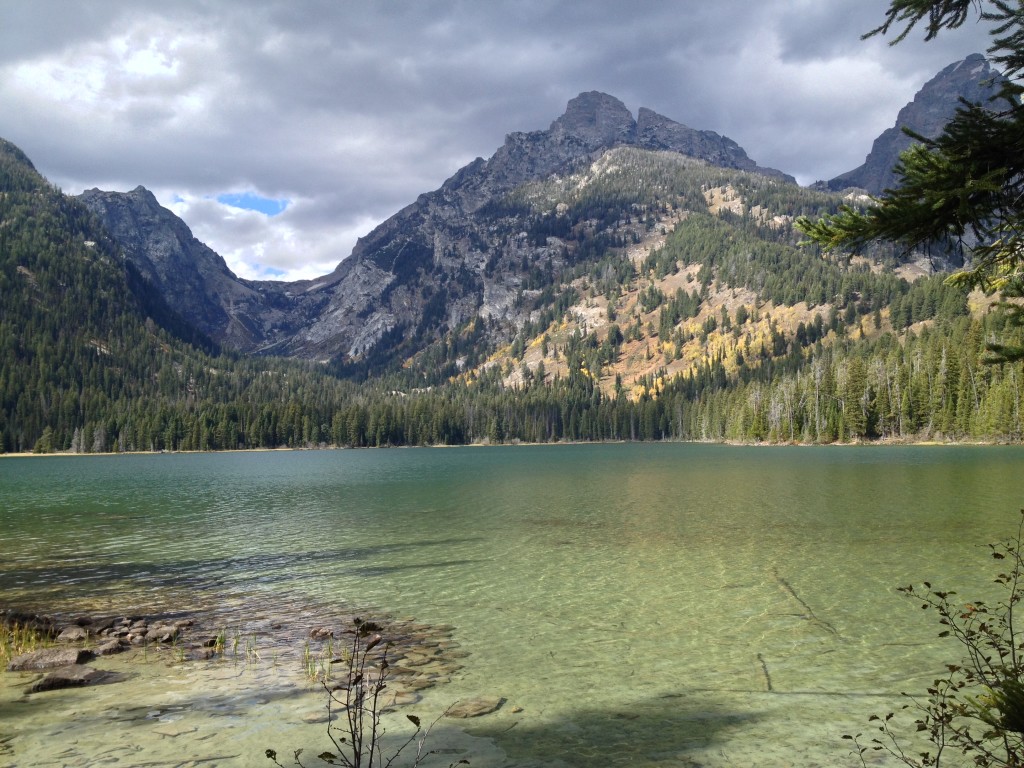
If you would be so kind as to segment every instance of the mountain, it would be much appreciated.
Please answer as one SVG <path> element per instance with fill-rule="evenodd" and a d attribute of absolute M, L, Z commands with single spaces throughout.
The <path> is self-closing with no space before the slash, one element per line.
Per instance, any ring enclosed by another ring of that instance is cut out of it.
<path fill-rule="evenodd" d="M 910 102 L 900 110 L 894 126 L 884 131 L 874 142 L 864 164 L 825 182 L 817 182 L 820 188 L 838 191 L 853 187 L 865 190 L 875 196 L 896 185 L 896 177 L 893 171 L 901 153 L 910 147 L 914 141 L 903 129 L 907 129 L 927 138 L 936 138 L 955 113 L 962 101 L 986 104 L 996 96 L 1005 78 L 980 54 L 971 54 L 963 60 L 949 65 L 926 83 Z"/>
<path fill-rule="evenodd" d="M 85 206 L 47 183 L 20 149 L 0 139 L 0 453 L 32 450 L 88 452 L 127 450 L 202 449 L 319 442 L 318 431 L 348 400 L 352 387 L 303 364 L 222 355 L 182 317 L 192 308 L 169 305 Z"/>
<path fill-rule="evenodd" d="M 182 221 L 157 205 L 151 194 L 140 188 L 126 194 L 91 190 L 80 197 L 124 247 L 125 255 L 178 308 L 212 338 L 237 350 L 320 360 L 337 359 L 357 363 L 370 359 L 395 360 L 482 314 L 519 323 L 515 306 L 522 271 L 512 264 L 546 258 L 546 243 L 526 249 L 495 229 L 497 202 L 524 183 L 571 171 L 612 147 L 625 146 L 676 153 L 722 167 L 754 172 L 782 183 L 794 180 L 780 171 L 759 167 L 735 142 L 710 131 L 695 130 L 643 108 L 636 119 L 620 101 L 604 93 L 588 92 L 575 97 L 547 130 L 512 134 L 489 160 L 477 159 L 446 181 L 440 189 L 423 195 L 357 242 L 352 254 L 332 274 L 318 280 L 293 284 L 242 280 L 231 274 L 221 258 L 195 239 Z"/>
<path fill-rule="evenodd" d="M 981 366 L 986 339 L 1024 343 L 985 297 L 945 284 L 942 274 L 921 276 L 895 249 L 880 246 L 847 261 L 802 246 L 793 219 L 837 211 L 846 195 L 796 186 L 780 173 L 757 167 L 734 143 L 642 110 L 635 118 L 610 95 L 590 93 L 580 95 L 546 131 L 511 134 L 490 160 L 477 159 L 363 238 L 333 273 L 315 281 L 290 283 L 241 281 L 145 190 L 66 197 L 40 177 L 21 151 L 0 142 L 0 451 L 203 450 L 258 447 L 365 446 L 520 441 L 678 439 L 808 442 L 929 439 L 1021 440 L 1024 365 Z M 235 351 L 222 355 L 202 331 Z"/>
<path fill-rule="evenodd" d="M 296 300 L 294 295 L 303 295 L 313 287 L 320 287 L 330 280 L 296 282 L 289 285 L 280 282 L 243 280 L 232 273 L 222 257 L 195 237 L 184 221 L 159 204 L 151 192 L 141 186 L 127 193 L 108 192 L 97 189 L 86 190 L 77 199 L 98 217 L 122 250 L 124 258 L 184 317 L 202 332 L 219 343 L 239 351 L 256 352 L 294 334 L 314 316 L 319 304 Z"/>

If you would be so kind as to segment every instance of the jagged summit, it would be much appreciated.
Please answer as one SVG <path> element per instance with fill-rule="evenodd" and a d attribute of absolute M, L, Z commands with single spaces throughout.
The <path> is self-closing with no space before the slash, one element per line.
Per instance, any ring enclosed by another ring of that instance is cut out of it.
<path fill-rule="evenodd" d="M 539 259 L 556 266 L 563 263 L 563 245 L 521 244 L 500 228 L 518 233 L 528 222 L 504 222 L 494 217 L 508 195 L 522 185 L 586 167 L 611 148 L 626 147 L 677 153 L 729 169 L 747 171 L 794 183 L 788 174 L 758 166 L 737 143 L 712 131 L 698 131 L 643 107 L 635 118 L 621 100 L 595 90 L 576 95 L 546 130 L 511 133 L 489 159 L 479 158 L 453 174 L 439 189 L 425 193 L 363 237 L 330 275 L 303 284 L 243 280 L 232 274 L 221 257 L 195 239 L 185 223 L 161 206 L 144 187 L 123 194 L 88 190 L 79 199 L 99 216 L 122 247 L 125 255 L 174 307 L 211 338 L 240 350 L 324 360 L 364 359 L 374 354 L 406 354 L 483 313 L 489 317 L 518 318 L 517 297 L 522 285 L 522 265 Z"/>
<path fill-rule="evenodd" d="M 645 107 L 639 109 L 636 119 L 620 100 L 603 92 L 591 91 L 582 93 L 569 101 L 565 113 L 553 122 L 548 132 L 552 139 L 571 138 L 579 141 L 586 147 L 595 149 L 623 144 L 638 146 L 647 149 L 671 151 L 697 158 L 718 166 L 755 172 L 793 182 L 793 177 L 774 169 L 759 167 L 735 141 L 711 131 L 693 129 Z"/>
<path fill-rule="evenodd" d="M 582 93 L 569 101 L 565 112 L 550 125 L 549 132 L 555 138 L 565 136 L 578 139 L 588 146 L 599 147 L 635 141 L 636 123 L 631 113 L 621 101 L 610 95 L 596 91 Z"/>
<path fill-rule="evenodd" d="M 913 139 L 905 132 L 904 128 L 929 138 L 935 138 L 954 115 L 962 100 L 984 104 L 997 95 L 1005 79 L 982 54 L 975 53 L 944 68 L 918 91 L 913 100 L 900 110 L 894 126 L 883 132 L 875 141 L 863 165 L 825 182 L 818 182 L 816 186 L 836 191 L 851 187 L 857 187 L 876 195 L 896 184 L 896 178 L 892 170 L 899 159 L 899 155 L 911 146 Z"/>

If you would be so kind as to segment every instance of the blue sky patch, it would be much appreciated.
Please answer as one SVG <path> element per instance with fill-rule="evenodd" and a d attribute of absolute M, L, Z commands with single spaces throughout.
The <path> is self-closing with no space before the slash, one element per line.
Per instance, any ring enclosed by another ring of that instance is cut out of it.
<path fill-rule="evenodd" d="M 216 200 L 222 204 L 237 208 L 256 211 L 272 217 L 284 212 L 290 202 L 288 199 L 276 199 L 264 197 L 250 192 L 242 193 L 225 193 L 217 196 Z"/>

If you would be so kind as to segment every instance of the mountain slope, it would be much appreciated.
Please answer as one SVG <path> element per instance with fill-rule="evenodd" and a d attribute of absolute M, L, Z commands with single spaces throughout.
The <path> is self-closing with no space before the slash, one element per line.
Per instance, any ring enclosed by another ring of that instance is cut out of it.
<path fill-rule="evenodd" d="M 644 380 L 697 376 L 704 367 L 718 363 L 729 376 L 744 375 L 832 334 L 827 344 L 851 332 L 866 337 L 903 329 L 914 322 L 934 317 L 946 295 L 912 317 L 901 308 L 912 286 L 897 274 L 900 262 L 893 250 L 876 249 L 871 257 L 850 264 L 826 259 L 799 244 L 801 237 L 791 226 L 796 214 L 833 210 L 844 201 L 840 196 L 777 183 L 763 176 L 709 166 L 672 154 L 618 147 L 570 177 L 523 185 L 515 195 L 530 202 L 531 217 L 521 213 L 518 220 L 534 223 L 524 231 L 527 241 L 535 234 L 572 231 L 580 225 L 573 211 L 586 210 L 585 220 L 593 222 L 589 239 L 603 244 L 594 257 L 563 273 L 565 282 L 522 292 L 522 305 L 530 311 L 510 346 L 500 350 L 483 365 L 502 367 L 506 384 L 514 386 L 540 367 L 546 377 L 573 374 L 573 363 L 562 353 L 574 338 L 590 338 L 586 362 L 576 361 L 606 394 L 643 385 Z M 408 362 L 412 370 L 446 370 L 454 376 L 453 359 L 442 360 L 427 353 Z M 620 199 L 619 191 L 645 186 L 649 197 Z"/>
<path fill-rule="evenodd" d="M 900 110 L 894 126 L 884 131 L 874 142 L 864 164 L 826 182 L 818 182 L 824 188 L 837 191 L 851 187 L 861 188 L 874 196 L 897 184 L 893 170 L 902 152 L 909 148 L 914 141 L 903 129 L 908 129 L 927 138 L 936 138 L 954 114 L 963 99 L 971 103 L 987 104 L 999 91 L 1004 78 L 981 54 L 972 54 L 963 60 L 949 65 L 927 82 L 909 103 Z"/>
<path fill-rule="evenodd" d="M 997 312 L 934 275 L 921 279 L 894 249 L 879 247 L 851 261 L 833 260 L 800 245 L 793 218 L 833 211 L 847 199 L 836 192 L 800 188 L 778 173 L 757 168 L 736 145 L 642 110 L 637 120 L 613 97 L 593 92 L 576 98 L 548 130 L 511 135 L 489 160 L 478 159 L 368 234 L 330 276 L 305 284 L 236 282 L 257 302 L 271 298 L 296 325 L 263 323 L 255 350 L 331 361 L 325 369 L 345 377 L 369 377 L 356 398 L 292 431 L 310 443 L 314 434 L 351 445 L 520 440 L 680 438 L 826 442 L 837 440 L 949 438 L 1020 439 L 1024 369 L 979 367 L 985 339 L 1007 332 Z M 221 294 L 200 284 L 192 288 L 203 301 L 218 302 Z M 188 269 L 189 255 L 184 251 L 177 269 Z M 214 273 L 219 269 L 215 255 L 205 254 Z M 261 328 L 254 310 L 247 328 Z"/>
<path fill-rule="evenodd" d="M 323 375 L 315 366 L 262 358 L 209 355 L 172 337 L 150 313 L 157 305 L 144 282 L 82 206 L 45 184 L 13 147 L 0 158 L 0 450 L 202 450 L 262 446 L 375 445 L 618 439 L 719 439 L 824 442 L 853 439 L 1022 438 L 1022 366 L 979 367 L 984 340 L 1007 330 L 939 276 L 908 283 L 896 275 L 897 261 L 883 251 L 847 265 L 795 247 L 792 218 L 837 206 L 842 198 L 785 184 L 761 174 L 720 168 L 671 152 L 619 145 L 573 165 L 571 171 L 522 184 L 477 209 L 500 247 L 483 263 L 482 275 L 511 294 L 491 296 L 471 321 L 408 350 L 401 369 L 357 387 Z M 448 296 L 437 292 L 430 312 L 443 314 Z"/>
<path fill-rule="evenodd" d="M 0 139 L 0 452 L 68 450 L 75 452 L 256 447 L 319 442 L 319 429 L 350 397 L 351 386 L 297 364 L 220 356 L 166 304 L 84 206 L 47 183 L 18 148 Z"/>
<path fill-rule="evenodd" d="M 160 206 L 151 192 L 140 186 L 128 193 L 107 192 L 96 189 L 86 190 L 77 199 L 99 218 L 121 248 L 125 259 L 167 300 L 202 332 L 222 344 L 236 350 L 255 352 L 295 333 L 316 311 L 318 303 L 295 300 L 294 295 L 307 295 L 313 282 L 305 281 L 289 285 L 270 281 L 246 281 L 234 275 L 221 256 L 194 237 L 187 225 L 170 211 Z"/>
<path fill-rule="evenodd" d="M 187 307 L 202 329 L 218 341 L 243 351 L 325 360 L 336 359 L 359 366 L 371 360 L 390 364 L 481 314 L 520 323 L 514 304 L 523 275 L 509 264 L 551 258 L 544 243 L 526 248 L 511 242 L 492 210 L 500 199 L 524 183 L 567 172 L 613 146 L 631 146 L 678 153 L 724 167 L 753 171 L 784 183 L 793 179 L 778 171 L 758 167 L 735 142 L 709 131 L 696 131 L 643 108 L 636 119 L 619 100 L 594 91 L 577 96 L 547 130 L 512 134 L 489 160 L 476 159 L 433 192 L 427 193 L 359 240 L 351 256 L 340 263 L 334 273 L 314 282 L 292 285 L 243 281 L 228 273 L 221 259 L 193 239 L 185 226 L 168 212 L 154 209 L 152 196 L 140 189 L 124 194 L 89 191 L 80 198 L 124 245 L 126 254 L 176 306 Z M 496 280 L 494 267 L 505 266 Z"/>

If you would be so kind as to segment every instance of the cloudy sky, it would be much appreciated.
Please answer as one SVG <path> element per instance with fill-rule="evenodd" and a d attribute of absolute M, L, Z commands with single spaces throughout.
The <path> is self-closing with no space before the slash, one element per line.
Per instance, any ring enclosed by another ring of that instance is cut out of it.
<path fill-rule="evenodd" d="M 546 129 L 580 91 L 600 90 L 618 97 L 635 113 L 642 105 L 693 128 L 712 130 L 734 139 L 761 165 L 779 168 L 807 183 L 852 169 L 862 162 L 874 137 L 892 124 L 900 107 L 941 67 L 987 47 L 987 34 L 975 21 L 926 44 L 920 30 L 894 49 L 883 40 L 860 41 L 860 35 L 881 23 L 888 0 L 562 0 L 31 0 L 0 0 L 0 136 L 20 146 L 48 179 L 72 195 L 93 187 L 123 192 L 144 184 L 244 277 L 307 278 L 328 272 L 350 253 L 355 239 L 478 156 L 490 157 L 509 132 Z"/>

